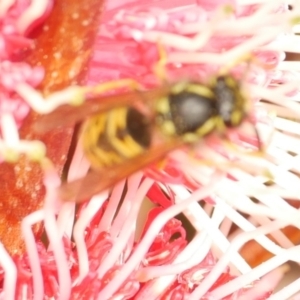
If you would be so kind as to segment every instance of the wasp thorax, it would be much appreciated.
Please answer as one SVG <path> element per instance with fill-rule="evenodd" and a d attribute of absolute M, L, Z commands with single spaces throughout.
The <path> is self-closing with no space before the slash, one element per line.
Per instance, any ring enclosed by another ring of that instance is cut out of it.
<path fill-rule="evenodd" d="M 215 107 L 213 102 L 209 99 L 201 95 L 192 92 L 184 91 L 177 94 L 171 94 L 169 98 L 170 104 L 170 108 L 173 121 L 178 135 L 182 135 L 190 132 L 194 132 L 216 113 Z"/>
<path fill-rule="evenodd" d="M 181 136 L 188 133 L 192 133 L 196 132 L 199 128 L 216 113 L 216 108 L 215 110 L 214 104 L 211 99 L 200 94 L 184 90 L 177 93 L 171 93 L 167 98 L 159 100 L 162 102 L 158 106 L 159 113 L 158 120 L 159 126 L 165 134 L 172 135 L 172 136 L 177 135 Z"/>

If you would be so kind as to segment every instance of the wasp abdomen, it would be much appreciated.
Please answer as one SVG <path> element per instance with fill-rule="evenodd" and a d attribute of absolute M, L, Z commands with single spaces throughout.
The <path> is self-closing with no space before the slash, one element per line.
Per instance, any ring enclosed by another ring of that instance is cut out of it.
<path fill-rule="evenodd" d="M 134 141 L 144 148 L 149 148 L 151 144 L 151 132 L 152 128 L 151 123 L 148 117 L 147 117 L 137 110 L 133 108 L 128 108 L 127 115 L 127 131 L 130 136 L 134 139 Z"/>
<path fill-rule="evenodd" d="M 125 107 L 123 108 L 117 108 L 105 113 L 94 116 L 87 120 L 83 128 L 82 143 L 85 154 L 90 161 L 93 167 L 100 168 L 120 163 L 125 160 L 136 156 L 144 152 L 144 150 L 150 146 L 151 142 L 151 125 L 148 119 L 142 114 L 134 108 Z"/>

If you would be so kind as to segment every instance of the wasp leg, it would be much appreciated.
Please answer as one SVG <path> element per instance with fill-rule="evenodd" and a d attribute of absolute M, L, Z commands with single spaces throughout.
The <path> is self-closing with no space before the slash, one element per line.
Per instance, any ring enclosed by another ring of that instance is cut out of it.
<path fill-rule="evenodd" d="M 83 87 L 79 89 L 78 93 L 74 99 L 72 99 L 71 104 L 76 105 L 76 106 L 82 104 L 87 97 L 87 94 L 91 93 L 92 94 L 102 94 L 108 91 L 111 91 L 116 89 L 127 88 L 130 90 L 135 91 L 140 91 L 142 90 L 142 86 L 136 81 L 132 79 L 122 79 L 118 80 L 110 81 L 108 82 L 99 84 L 99 85 L 89 87 L 87 86 Z"/>
<path fill-rule="evenodd" d="M 131 89 L 129 90 L 142 90 L 142 86 L 136 81 L 132 79 L 119 79 L 121 80 L 116 80 L 104 83 L 102 83 L 96 86 L 91 88 L 91 92 L 100 93 L 101 93 L 115 89 L 127 87 Z"/>
<path fill-rule="evenodd" d="M 224 145 L 228 148 L 228 150 L 233 152 L 237 154 L 237 156 L 241 155 L 255 158 L 259 159 L 260 158 L 264 158 L 266 157 L 266 153 L 264 145 L 262 144 L 260 139 L 259 138 L 257 129 L 255 126 L 255 130 L 259 141 L 258 150 L 256 150 L 249 152 L 244 152 L 235 144 L 229 140 L 228 139 L 223 141 Z M 260 167 L 259 162 L 257 163 L 253 163 L 254 168 L 254 169 L 257 168 L 255 175 L 261 175 L 266 177 L 270 180 L 273 180 L 274 177 L 271 171 L 266 167 Z M 242 157 L 240 157 L 240 161 L 236 162 L 234 162 L 232 166 L 237 168 L 251 172 L 251 166 L 249 165 L 253 164 L 251 163 L 250 162 L 248 167 L 248 163 L 242 161 Z"/>
<path fill-rule="evenodd" d="M 231 141 L 227 139 L 223 141 L 225 147 L 230 151 L 236 152 L 236 153 L 245 155 L 245 154 L 250 156 L 257 157 L 265 157 L 265 155 L 266 155 L 264 146 L 260 140 L 258 140 L 258 149 L 250 152 L 245 152 L 240 149 L 236 144 Z M 257 134 L 258 134 L 257 130 L 255 130 Z"/>
<path fill-rule="evenodd" d="M 189 159 L 191 159 L 192 165 L 196 165 L 209 167 L 226 173 L 230 172 L 230 169 L 238 169 L 254 175 L 256 176 L 258 175 L 267 177 L 269 180 L 273 180 L 274 177 L 270 170 L 266 167 L 265 166 L 261 166 L 260 161 L 253 161 L 251 162 L 240 159 L 236 161 L 223 161 L 227 159 L 223 158 L 221 161 L 218 159 L 210 158 L 212 159 L 206 158 L 201 159 L 203 158 L 194 157 L 190 156 Z"/>

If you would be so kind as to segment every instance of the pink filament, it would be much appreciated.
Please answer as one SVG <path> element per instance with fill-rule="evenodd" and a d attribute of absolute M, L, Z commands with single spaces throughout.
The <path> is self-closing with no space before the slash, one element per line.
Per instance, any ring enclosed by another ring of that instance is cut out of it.
<path fill-rule="evenodd" d="M 1 118 L 1 113 L 9 111 L 13 114 L 16 123 L 19 127 L 23 120 L 27 115 L 31 107 L 15 94 L 15 88 L 19 85 L 17 84 L 25 83 L 35 88 L 40 83 L 44 76 L 44 70 L 40 67 L 32 67 L 22 61 L 21 53 L 22 49 L 33 46 L 33 42 L 23 33 L 29 30 L 29 26 L 32 29 L 40 23 L 34 18 L 27 18 L 27 25 L 20 30 L 18 23 L 30 8 L 39 2 L 45 4 L 46 8 L 42 15 L 45 17 L 39 16 L 44 20 L 46 16 L 51 10 L 53 2 L 52 0 L 42 0 L 44 1 L 34 0 L 30 1 L 24 0 L 15 0 L 2 11 L 3 15 L 0 24 L 0 116 Z"/>

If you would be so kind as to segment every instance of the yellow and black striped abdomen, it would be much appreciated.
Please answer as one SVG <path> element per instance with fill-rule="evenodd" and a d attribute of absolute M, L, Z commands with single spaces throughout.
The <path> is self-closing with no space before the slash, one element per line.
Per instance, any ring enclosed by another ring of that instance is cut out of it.
<path fill-rule="evenodd" d="M 149 120 L 142 114 L 134 108 L 126 107 L 121 107 L 89 118 L 83 126 L 81 140 L 84 152 L 88 159 L 91 163 L 92 167 L 97 169 L 110 166 L 121 163 L 125 160 L 139 155 L 149 147 L 151 143 L 151 125 Z"/>

